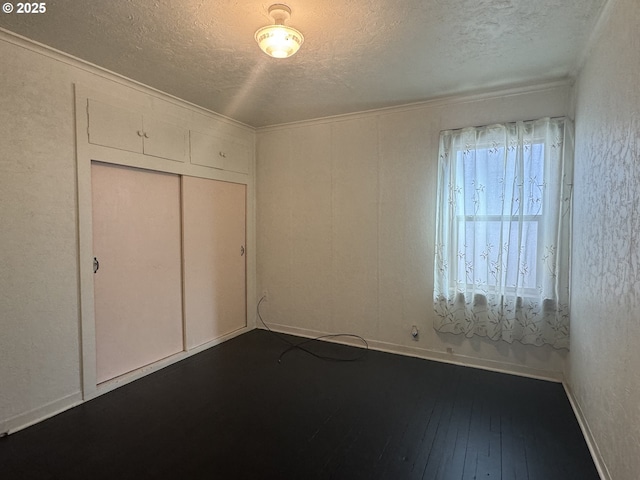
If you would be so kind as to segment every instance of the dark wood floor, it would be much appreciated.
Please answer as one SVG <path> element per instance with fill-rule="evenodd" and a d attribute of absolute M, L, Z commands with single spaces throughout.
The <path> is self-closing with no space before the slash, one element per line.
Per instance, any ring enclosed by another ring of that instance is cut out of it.
<path fill-rule="evenodd" d="M 324 361 L 295 349 L 287 353 L 278 364 L 278 357 L 287 345 L 268 332 L 255 330 L 17 433 L 0 440 L 0 476 L 4 479 L 363 479 L 497 479 L 586 480 L 599 478 L 561 384 L 557 384 L 372 351 L 356 362 Z M 359 353 L 353 348 L 323 343 L 307 345 L 316 352 L 345 357 Z"/>

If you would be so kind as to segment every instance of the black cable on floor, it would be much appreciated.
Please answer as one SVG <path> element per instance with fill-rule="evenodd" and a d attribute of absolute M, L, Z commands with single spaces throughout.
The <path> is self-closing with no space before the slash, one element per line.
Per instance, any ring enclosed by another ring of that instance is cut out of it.
<path fill-rule="evenodd" d="M 302 351 L 319 359 L 327 361 L 346 362 L 351 362 L 360 360 L 365 357 L 369 350 L 368 344 L 364 338 L 358 335 L 349 333 L 329 334 L 307 339 L 297 343 L 292 342 L 280 334 L 271 330 L 262 317 L 260 311 L 260 305 L 266 298 L 264 295 L 259 301 L 257 305 L 257 314 L 263 326 L 273 335 L 289 346 L 282 351 L 278 358 L 278 363 L 281 363 L 283 357 L 289 352 L 297 349 Z M 318 354 L 303 346 L 315 341 L 320 341 L 326 339 L 334 339 L 334 338 L 344 337 L 357 339 L 363 343 L 364 349 L 360 355 L 351 358 L 347 357 L 340 357 Z"/>

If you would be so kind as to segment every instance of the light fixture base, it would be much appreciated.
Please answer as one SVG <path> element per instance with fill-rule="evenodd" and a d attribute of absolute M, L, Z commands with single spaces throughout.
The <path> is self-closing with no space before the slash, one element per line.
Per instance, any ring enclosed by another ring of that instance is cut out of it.
<path fill-rule="evenodd" d="M 284 4 L 274 4 L 269 7 L 268 11 L 269 15 L 273 18 L 276 25 L 284 25 L 284 22 L 290 19 L 291 13 L 291 8 Z"/>

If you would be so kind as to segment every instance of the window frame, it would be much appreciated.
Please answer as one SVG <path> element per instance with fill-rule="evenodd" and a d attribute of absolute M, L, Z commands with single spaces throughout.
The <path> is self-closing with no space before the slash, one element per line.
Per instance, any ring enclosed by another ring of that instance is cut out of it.
<path fill-rule="evenodd" d="M 514 215 L 486 214 L 459 214 L 456 207 L 453 217 L 455 224 L 452 230 L 453 237 L 451 243 L 457 247 L 449 250 L 450 260 L 450 265 L 455 265 L 458 273 L 466 255 L 460 255 L 459 242 L 462 223 L 475 222 L 487 224 L 493 221 L 504 223 L 509 222 L 532 222 L 536 224 L 535 265 L 535 277 L 533 281 L 535 287 L 512 286 L 506 284 L 506 272 L 504 276 L 505 282 L 504 291 L 510 294 L 516 294 L 520 297 L 532 298 L 538 296 L 543 280 L 543 266 L 544 210 L 544 196 L 544 189 L 541 196 L 541 206 L 538 214 L 525 214 L 521 212 Z M 451 275 L 449 286 L 452 290 L 465 293 L 478 292 L 478 286 L 484 292 L 496 295 L 499 291 L 495 284 L 491 284 L 487 281 L 483 283 L 457 280 Z M 537 144 L 542 146 L 542 156 L 544 157 L 547 146 L 543 138 L 533 138 L 530 143 L 531 147 Z M 453 153 L 456 162 L 460 154 L 464 160 L 465 153 L 469 148 L 458 148 Z M 525 194 L 526 182 L 522 181 L 519 186 L 520 198 L 527 198 Z M 456 187 L 459 183 L 458 175 L 465 170 L 456 169 L 456 177 L 449 180 Z M 497 146 L 487 144 L 486 146 L 473 148 L 476 152 L 483 149 L 488 151 Z M 544 186 L 545 173 L 543 160 L 541 174 Z M 510 149 L 508 145 L 502 145 L 498 148 Z M 466 273 L 466 267 L 463 262 L 462 268 Z M 464 275 L 465 280 L 469 280 L 468 275 Z M 460 199 L 464 203 L 466 198 Z M 466 242 L 461 245 L 466 247 Z M 516 178 L 510 179 L 515 182 Z"/>

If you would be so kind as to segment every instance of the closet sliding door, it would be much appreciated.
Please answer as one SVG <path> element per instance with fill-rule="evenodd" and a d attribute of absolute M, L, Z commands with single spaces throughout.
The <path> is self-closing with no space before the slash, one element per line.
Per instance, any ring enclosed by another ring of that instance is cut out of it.
<path fill-rule="evenodd" d="M 94 267 L 94 275 L 97 383 L 101 383 L 184 350 L 182 303 L 180 177 L 176 175 L 94 162 L 92 166 L 92 188 Z"/>
<path fill-rule="evenodd" d="M 246 268 L 245 263 L 246 185 L 221 181 L 184 176 L 182 180 L 183 204 L 183 233 L 185 320 L 186 343 L 187 349 L 196 347 L 246 326 Z"/>

